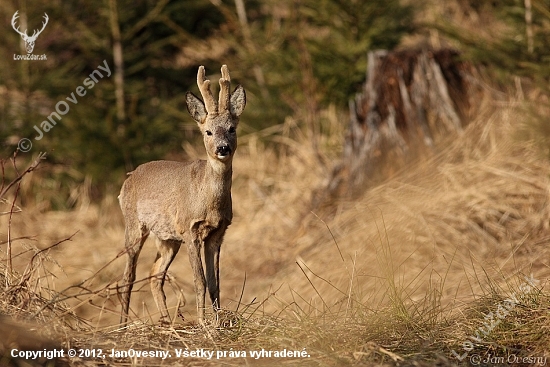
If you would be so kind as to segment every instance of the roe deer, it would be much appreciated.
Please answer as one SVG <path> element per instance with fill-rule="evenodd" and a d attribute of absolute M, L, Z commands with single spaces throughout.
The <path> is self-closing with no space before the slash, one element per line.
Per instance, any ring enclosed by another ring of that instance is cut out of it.
<path fill-rule="evenodd" d="M 207 154 L 207 159 L 185 163 L 170 161 L 154 161 L 141 165 L 131 172 L 122 187 L 119 201 L 125 221 L 125 245 L 128 256 L 123 278 L 121 323 L 127 324 L 131 292 L 135 279 L 136 263 L 144 242 L 151 232 L 156 236 L 157 256 L 151 271 L 150 285 L 153 297 L 161 315 L 160 322 L 170 322 L 163 287 L 166 273 L 182 243 L 186 244 L 193 273 L 199 324 L 204 324 L 205 302 L 205 287 L 208 290 L 214 311 L 217 312 L 220 306 L 219 291 L 219 256 L 221 244 L 226 230 L 232 220 L 232 201 L 231 196 L 232 174 L 232 161 L 237 145 L 236 130 L 239 118 L 245 107 L 246 97 L 243 87 L 239 86 L 230 94 L 230 76 L 227 66 L 223 65 L 221 70 L 219 102 L 215 101 L 210 89 L 210 81 L 205 78 L 205 69 L 200 65 L 197 76 L 197 83 L 204 102 L 190 92 L 186 94 L 187 109 L 200 128 Z M 206 274 L 205 278 L 201 256 L 201 247 L 204 252 Z"/>

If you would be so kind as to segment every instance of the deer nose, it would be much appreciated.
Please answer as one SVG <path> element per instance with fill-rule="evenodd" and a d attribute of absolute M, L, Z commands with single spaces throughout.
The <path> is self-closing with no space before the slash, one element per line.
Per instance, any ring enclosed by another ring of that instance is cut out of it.
<path fill-rule="evenodd" d="M 228 145 L 224 145 L 222 146 L 218 146 L 216 150 L 216 154 L 220 156 L 226 156 L 231 154 L 231 149 Z"/>

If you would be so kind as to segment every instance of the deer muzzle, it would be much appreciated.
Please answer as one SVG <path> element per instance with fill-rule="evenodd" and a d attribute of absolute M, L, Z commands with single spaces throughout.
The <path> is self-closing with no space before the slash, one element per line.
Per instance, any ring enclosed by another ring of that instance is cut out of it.
<path fill-rule="evenodd" d="M 227 145 L 217 146 L 215 153 L 219 159 L 224 159 L 231 155 L 232 151 L 232 149 Z"/>

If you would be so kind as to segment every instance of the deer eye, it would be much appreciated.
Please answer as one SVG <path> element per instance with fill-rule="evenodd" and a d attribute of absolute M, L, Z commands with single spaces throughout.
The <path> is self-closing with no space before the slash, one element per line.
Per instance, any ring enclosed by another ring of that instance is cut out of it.
<path fill-rule="evenodd" d="M 233 126 L 229 128 L 228 132 L 232 134 L 235 133 L 235 126 L 234 128 Z"/>
<path fill-rule="evenodd" d="M 206 130 L 206 134 L 209 136 L 212 136 L 212 132 L 210 130 Z"/>

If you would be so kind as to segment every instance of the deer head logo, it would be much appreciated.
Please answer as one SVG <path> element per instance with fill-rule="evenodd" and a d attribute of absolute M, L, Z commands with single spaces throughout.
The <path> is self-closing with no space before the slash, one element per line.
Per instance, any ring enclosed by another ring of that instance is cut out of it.
<path fill-rule="evenodd" d="M 46 12 L 44 16 L 45 22 L 43 22 L 42 29 L 38 31 L 35 29 L 31 37 L 27 35 L 27 29 L 25 32 L 21 32 L 18 26 L 16 29 L 16 21 L 18 17 L 18 11 L 16 11 L 12 18 L 12 22 L 11 23 L 14 30 L 21 35 L 22 38 L 25 43 L 25 47 L 28 54 L 32 53 L 33 51 L 36 39 L 38 36 L 44 29 L 47 24 L 49 19 Z"/>

